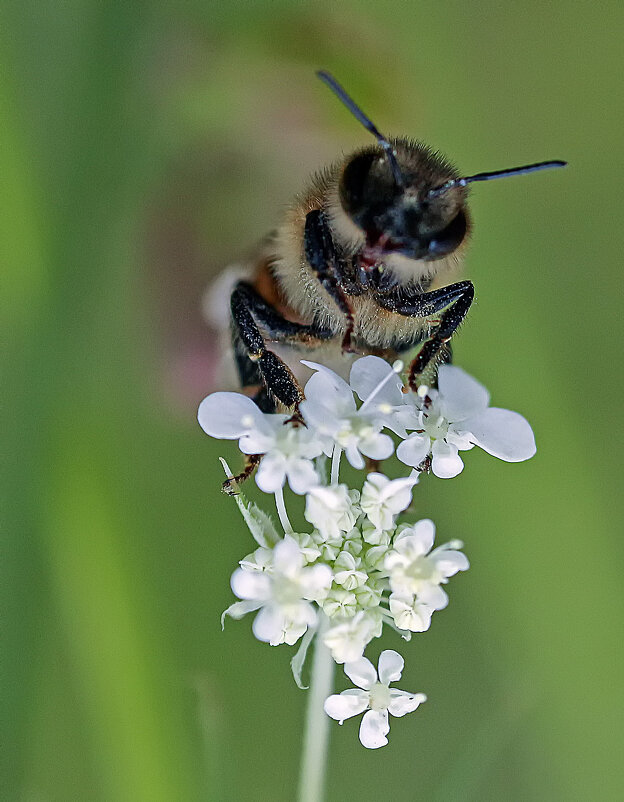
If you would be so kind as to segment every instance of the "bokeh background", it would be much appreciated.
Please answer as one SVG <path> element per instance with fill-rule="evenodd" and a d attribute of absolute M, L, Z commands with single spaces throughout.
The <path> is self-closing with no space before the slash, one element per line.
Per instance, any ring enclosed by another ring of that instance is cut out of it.
<path fill-rule="evenodd" d="M 401 687 L 427 692 L 430 700 L 415 716 L 393 722 L 390 746 L 375 753 L 359 747 L 355 721 L 333 728 L 328 800 L 607 800 L 623 798 L 622 530 L 621 149 L 622 10 L 620 2 L 353 2 L 169 2 L 5 0 L 0 31 L 1 192 L 0 238 L 4 339 L 5 482 L 2 545 L 2 800 L 80 800 L 291 800 L 294 794 L 305 697 L 292 683 L 288 648 L 273 649 L 252 639 L 249 620 L 219 625 L 219 614 L 231 601 L 229 573 L 252 545 L 232 502 L 219 493 L 218 454 L 234 457 L 234 447 L 209 441 L 195 423 L 196 404 L 214 385 L 215 339 L 200 315 L 204 288 L 224 265 L 242 256 L 272 226 L 309 172 L 370 138 L 313 75 L 320 66 L 331 69 L 386 133 L 413 135 L 442 149 L 468 173 L 551 158 L 569 159 L 569 169 L 480 186 L 472 194 L 475 231 L 467 269 L 479 297 L 455 345 L 456 360 L 490 387 L 495 404 L 524 412 L 534 426 L 540 450 L 529 464 L 508 465 L 471 451 L 464 474 L 451 482 L 429 478 L 419 488 L 416 514 L 435 518 L 441 538 L 462 537 L 474 567 L 453 582 L 450 607 L 404 649 L 408 659 Z M 398 645 L 388 636 L 371 650 Z"/>

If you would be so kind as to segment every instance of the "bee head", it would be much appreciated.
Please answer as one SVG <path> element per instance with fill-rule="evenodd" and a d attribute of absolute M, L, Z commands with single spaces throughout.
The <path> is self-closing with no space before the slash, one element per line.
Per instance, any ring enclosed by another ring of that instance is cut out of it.
<path fill-rule="evenodd" d="M 383 148 L 373 146 L 357 153 L 346 163 L 340 179 L 339 196 L 342 208 L 356 226 L 364 232 L 367 249 L 381 253 L 396 252 L 412 259 L 428 261 L 443 258 L 457 249 L 465 239 L 469 226 L 465 202 L 467 191 L 463 186 L 452 186 L 442 193 L 432 193 L 446 181 L 454 180 L 459 176 L 449 164 L 423 146 L 406 140 L 394 140 L 391 144 L 400 178 L 399 183 Z"/>
<path fill-rule="evenodd" d="M 549 161 L 493 172 L 487 172 L 461 177 L 445 160 L 422 145 L 405 140 L 387 140 L 329 72 L 320 71 L 316 74 L 338 97 L 351 112 L 377 140 L 378 145 L 360 151 L 348 160 L 340 177 L 339 196 L 342 209 L 364 235 L 366 243 L 362 254 L 365 262 L 375 263 L 390 252 L 421 261 L 431 261 L 444 258 L 455 251 L 465 239 L 469 228 L 469 220 L 465 205 L 467 184 L 566 165 L 561 161 Z"/>

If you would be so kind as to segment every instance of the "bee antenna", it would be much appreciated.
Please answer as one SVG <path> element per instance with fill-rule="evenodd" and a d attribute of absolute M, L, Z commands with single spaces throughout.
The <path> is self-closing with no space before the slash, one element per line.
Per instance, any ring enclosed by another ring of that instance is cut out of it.
<path fill-rule="evenodd" d="M 489 180 L 539 171 L 545 169 L 565 167 L 567 162 L 558 160 L 554 160 L 491 172 L 485 172 L 465 177 L 450 180 L 443 184 L 429 191 L 428 196 L 431 199 L 439 196 L 454 187 L 463 187 L 470 183 Z"/>
<path fill-rule="evenodd" d="M 350 97 L 343 88 L 330 73 L 324 70 L 320 70 L 315 73 L 337 96 L 343 103 L 362 124 L 366 129 L 374 135 L 386 153 L 388 160 L 390 164 L 395 182 L 400 187 L 404 187 L 404 181 L 396 157 L 396 152 L 388 140 L 384 137 L 373 123 Z"/>

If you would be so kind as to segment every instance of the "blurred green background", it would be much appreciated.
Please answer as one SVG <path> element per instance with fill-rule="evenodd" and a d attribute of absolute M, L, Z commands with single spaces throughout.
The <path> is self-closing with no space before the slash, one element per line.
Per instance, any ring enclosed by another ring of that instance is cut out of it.
<path fill-rule="evenodd" d="M 269 230 L 310 171 L 370 139 L 313 75 L 318 66 L 331 69 L 386 133 L 413 135 L 440 148 L 468 173 L 551 158 L 569 159 L 568 170 L 479 186 L 472 194 L 475 231 L 467 269 L 477 288 L 477 301 L 455 345 L 456 360 L 491 388 L 494 404 L 524 412 L 535 428 L 539 449 L 531 463 L 509 466 L 478 452 L 467 455 L 467 471 L 452 482 L 429 478 L 419 487 L 417 513 L 434 517 L 442 540 L 461 536 L 474 567 L 452 583 L 450 609 L 437 615 L 432 629 L 403 648 L 408 664 L 400 687 L 427 692 L 430 701 L 415 716 L 393 722 L 390 746 L 374 753 L 359 747 L 355 721 L 333 728 L 328 800 L 607 800 L 623 798 L 622 536 L 621 303 L 622 3 L 376 2 L 255 3 L 5 0 L 0 31 L 1 187 L 0 241 L 4 338 L 5 481 L 2 548 L 2 800 L 293 800 L 305 698 L 291 680 L 288 648 L 273 649 L 252 639 L 249 619 L 219 628 L 219 613 L 232 601 L 228 576 L 251 545 L 232 502 L 219 493 L 218 453 L 234 458 L 234 447 L 209 441 L 195 423 L 196 404 L 213 387 L 214 339 L 201 319 L 201 297 L 211 277 Z M 401 644 L 388 636 L 371 651 Z"/>

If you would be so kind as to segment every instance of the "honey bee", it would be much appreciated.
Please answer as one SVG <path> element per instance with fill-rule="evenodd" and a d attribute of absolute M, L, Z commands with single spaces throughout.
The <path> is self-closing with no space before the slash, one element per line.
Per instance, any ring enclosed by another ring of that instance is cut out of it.
<path fill-rule="evenodd" d="M 434 384 L 438 365 L 451 359 L 450 341 L 472 304 L 475 290 L 471 281 L 457 281 L 472 224 L 467 206 L 468 184 L 566 165 L 564 161 L 549 161 L 503 170 L 463 176 L 444 157 L 422 144 L 407 138 L 387 139 L 327 71 L 319 71 L 317 75 L 376 139 L 378 144 L 365 147 L 316 174 L 288 211 L 282 224 L 263 244 L 249 279 L 237 281 L 230 299 L 232 344 L 239 380 L 263 411 L 289 410 L 296 420 L 303 393 L 297 374 L 300 359 L 317 349 L 324 364 L 357 354 L 376 354 L 392 360 L 413 352 L 407 375 L 412 389 L 424 382 Z"/>

